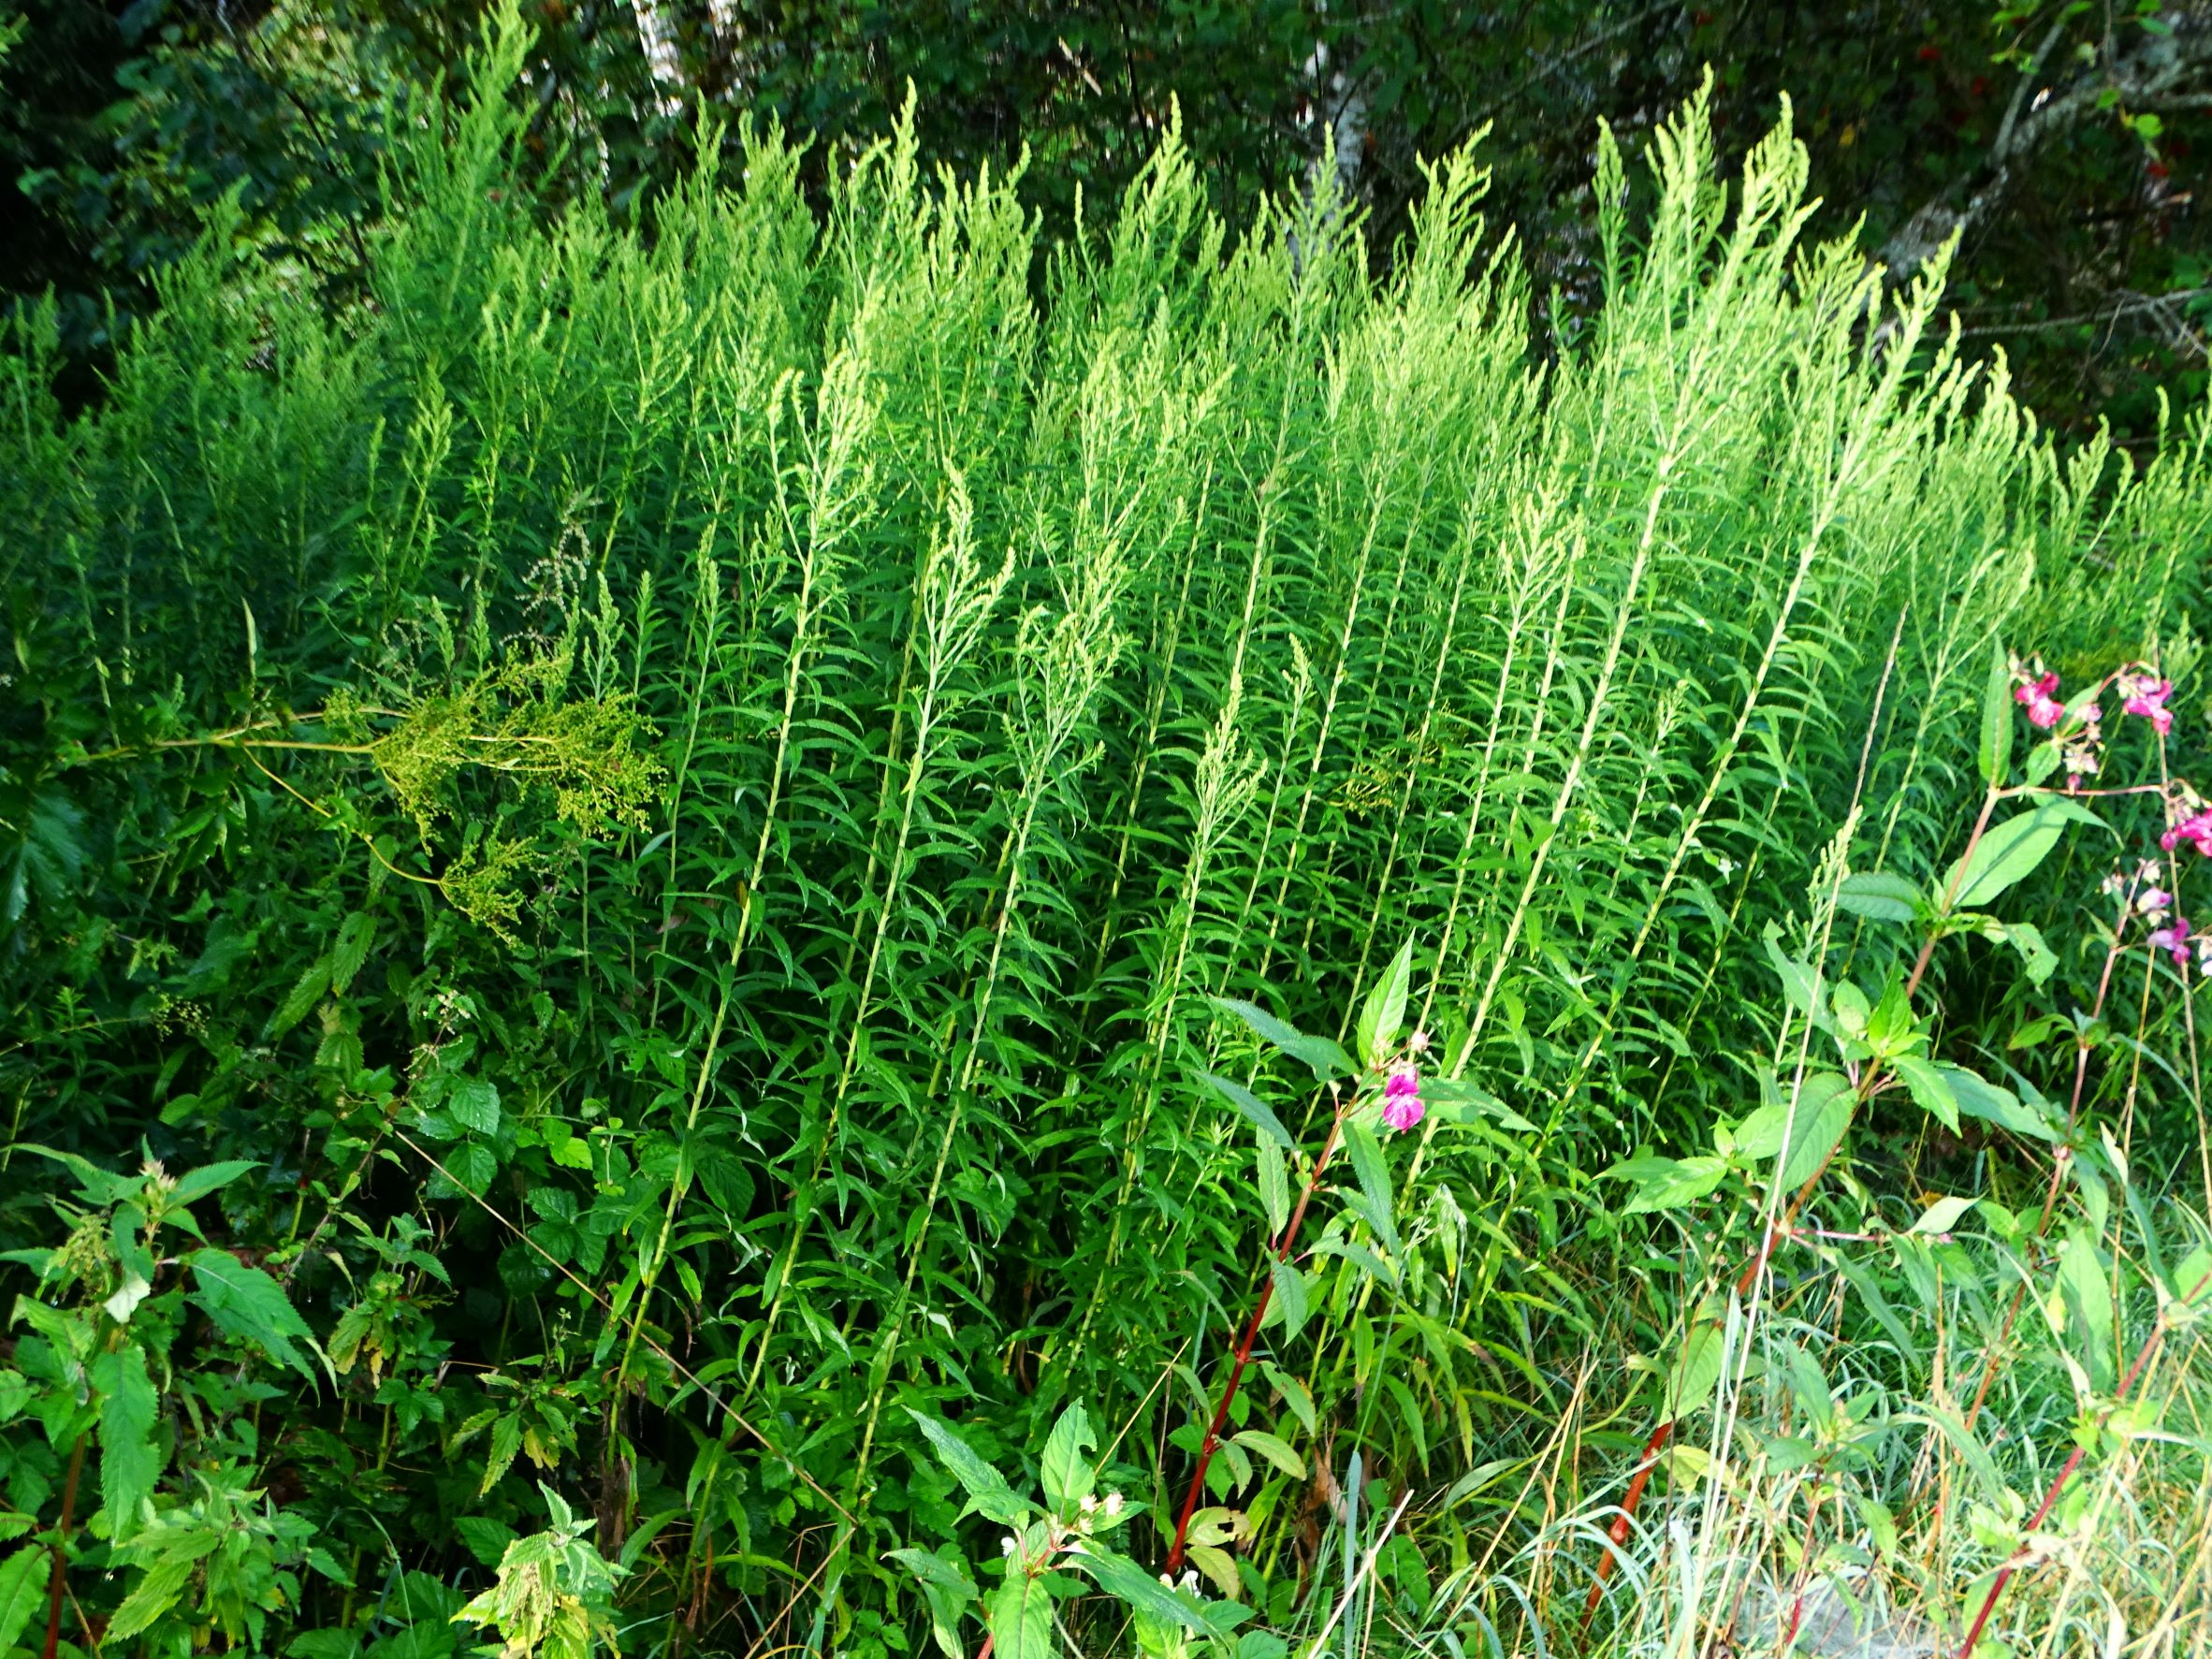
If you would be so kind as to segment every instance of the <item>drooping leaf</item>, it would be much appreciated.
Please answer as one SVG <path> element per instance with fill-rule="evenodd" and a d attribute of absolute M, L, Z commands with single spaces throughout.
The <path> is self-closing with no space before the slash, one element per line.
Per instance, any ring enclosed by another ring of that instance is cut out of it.
<path fill-rule="evenodd" d="M 1379 1142 L 1367 1125 L 1347 1118 L 1341 1132 L 1365 1202 L 1364 1208 L 1372 1232 L 1393 1258 L 1401 1254 L 1394 1215 L 1395 1196 Z"/>
<path fill-rule="evenodd" d="M 1953 1133 L 1957 1133 L 1959 1107 L 1957 1090 L 1939 1069 L 1929 1062 L 1914 1056 L 1899 1056 L 1892 1062 L 1895 1070 L 1905 1084 L 1914 1101 L 1943 1123 Z"/>
<path fill-rule="evenodd" d="M 971 1449 L 947 1424 L 910 1406 L 905 1408 L 932 1444 L 940 1461 L 967 1492 L 969 1501 L 962 1513 L 976 1512 L 1003 1525 L 1021 1525 L 1028 1519 L 1032 1507 L 1021 1501 L 1000 1473 Z"/>
<path fill-rule="evenodd" d="M 2037 804 L 1986 829 L 1971 852 L 1951 866 L 1940 891 L 1948 894 L 1950 910 L 1975 910 L 1983 909 L 2033 872 L 2055 847 L 2068 823 L 2084 823 L 2103 828 L 2101 818 L 2076 801 L 2046 793 L 2031 797 Z"/>
<path fill-rule="evenodd" d="M 1869 919 L 1909 924 L 1915 918 L 1921 895 L 1916 885 L 1905 878 L 1885 871 L 1849 875 L 1838 887 L 1836 900 L 1839 908 Z"/>
<path fill-rule="evenodd" d="M 1358 1068 L 1335 1040 L 1302 1032 L 1248 1001 L 1219 997 L 1208 997 L 1209 1002 L 1240 1019 L 1261 1039 L 1310 1069 L 1317 1084 L 1326 1084 L 1333 1078 L 1349 1077 Z"/>
<path fill-rule="evenodd" d="M 1273 1287 L 1273 1305 L 1279 1310 L 1284 1329 L 1283 1341 L 1286 1346 L 1296 1339 L 1308 1315 L 1309 1294 L 1303 1273 L 1294 1265 L 1278 1260 L 1271 1263 L 1270 1269 Z"/>
<path fill-rule="evenodd" d="M 1136 1611 L 1166 1625 L 1203 1636 L 1208 1628 L 1184 1599 L 1137 1564 L 1091 1541 L 1071 1557 L 1072 1564 L 1092 1578 L 1099 1587 Z"/>
<path fill-rule="evenodd" d="M 1727 1163 L 1721 1157 L 1700 1155 L 1682 1159 L 1645 1157 L 1622 1160 L 1601 1171 L 1601 1175 L 1633 1183 L 1636 1190 L 1623 1210 L 1623 1215 L 1653 1213 L 1689 1204 L 1715 1190 L 1726 1174 Z"/>
<path fill-rule="evenodd" d="M 1287 1152 L 1295 1152 L 1296 1144 L 1275 1113 L 1242 1084 L 1209 1072 L 1200 1072 L 1201 1078 L 1231 1103 L 1257 1128 Z"/>
<path fill-rule="evenodd" d="M 962 1618 L 978 1598 L 978 1592 L 965 1563 L 954 1556 L 935 1554 L 919 1549 L 910 1548 L 890 1550 L 889 1557 L 906 1567 L 919 1584 L 930 1614 L 932 1637 L 946 1659 L 968 1659 L 960 1631 Z"/>
<path fill-rule="evenodd" d="M 1068 1516 L 1081 1501 L 1091 1494 L 1096 1473 L 1085 1453 L 1096 1449 L 1097 1438 L 1080 1402 L 1065 1407 L 1049 1435 L 1041 1459 L 1041 1480 L 1047 1507 Z"/>
<path fill-rule="evenodd" d="M 1235 1443 L 1258 1453 L 1281 1472 L 1294 1479 L 1302 1481 L 1307 1477 L 1304 1463 L 1288 1443 L 1272 1433 L 1258 1429 L 1248 1429 L 1237 1432 L 1232 1437 Z"/>

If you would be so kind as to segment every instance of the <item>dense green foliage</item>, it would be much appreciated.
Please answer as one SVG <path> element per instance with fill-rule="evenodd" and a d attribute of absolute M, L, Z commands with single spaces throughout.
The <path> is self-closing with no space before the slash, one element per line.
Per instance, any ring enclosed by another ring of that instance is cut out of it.
<path fill-rule="evenodd" d="M 2033 1214 L 2049 1139 L 2075 1145 L 2069 1295 L 2121 1276 L 2123 1333 L 2187 1224 L 2165 1187 L 2198 1166 L 2190 1063 L 2097 1067 L 2071 1112 L 2077 1046 L 2004 1047 L 2046 1008 L 2104 1007 L 2088 895 L 2114 845 L 2051 830 L 2004 880 L 1944 872 L 2010 763 L 1991 756 L 1992 646 L 2038 649 L 2073 682 L 2154 657 L 2183 685 L 2165 764 L 2202 774 L 2208 731 L 2187 616 L 2203 603 L 2212 429 L 2192 414 L 2141 469 L 2096 443 L 2062 462 L 2005 386 L 1932 331 L 1934 272 L 1891 307 L 1851 247 L 1804 244 L 1806 154 L 1783 129 L 1722 189 L 1702 106 L 1665 131 L 1648 178 L 1600 148 L 1602 309 L 1554 361 L 1533 350 L 1521 260 L 1478 216 L 1478 155 L 1440 166 L 1387 282 L 1331 196 L 1269 205 L 1232 240 L 1171 134 L 1118 204 L 1043 260 L 1011 182 L 926 178 L 905 134 L 837 176 L 818 226 L 783 142 L 749 130 L 630 226 L 589 193 L 547 211 L 528 196 L 511 16 L 457 125 L 400 129 L 360 305 L 337 321 L 284 273 L 237 256 L 223 209 L 84 415 L 54 400 L 55 314 L 27 313 L 0 368 L 8 693 L 0 728 L 7 1288 L 22 1312 L 0 1392 L 13 1524 L 68 1552 L 65 1641 L 438 1659 L 466 1602 L 525 1649 L 911 1651 L 934 1627 L 960 1652 L 969 1551 L 1068 1515 L 1095 1477 L 1129 1498 L 1134 1581 L 1093 1574 L 1171 1652 L 1174 1610 L 1144 1602 L 1255 1284 L 1279 1292 L 1193 1534 L 1212 1591 L 1312 1637 L 1359 1558 L 1387 1593 L 1374 1641 L 1471 1584 L 1443 1628 L 1573 1631 L 1622 1464 L 1652 1424 L 1703 1402 L 1666 1356 L 1719 1341 L 1700 1292 L 1729 1282 L 1815 1147 L 1629 1165 L 1648 1210 L 1722 1195 L 1691 1230 L 1649 1232 L 1601 1171 L 1641 1148 L 1698 1149 L 1802 1069 L 1807 1012 L 1849 1055 L 1833 1227 L 1947 1189 Z M 1954 1258 L 1908 1332 L 1868 1269 L 1810 1246 L 1790 1264 L 1789 1329 L 1819 1330 L 1849 1273 L 1852 1412 L 1820 1402 L 1833 1441 L 1881 1394 L 1882 1449 L 1836 1455 L 1895 1535 L 1926 1459 L 1990 1473 L 1990 1522 L 1929 1520 L 1970 1579 L 2003 1559 L 2074 1412 L 2069 1364 L 2109 1400 L 2116 1378 L 2044 1329 L 1997 1397 L 2009 1434 L 1941 1436 L 1904 1404 L 2012 1339 L 2005 1259 L 2045 1270 L 2024 1222 Z M 1293 1261 L 1261 1268 L 1347 1073 L 1343 1145 Z M 2174 1055 L 2191 984 L 2126 936 L 2144 990 L 2134 1052 Z M 1397 1136 L 1364 1115 L 1411 1030 L 1431 1032 L 1427 1117 Z M 0 1648 L 38 1638 L 47 1553 L 35 1539 L 0 1563 Z M 1844 866 L 1897 882 L 1846 912 L 1957 933 L 1891 997 L 1918 943 L 1834 915 Z M 1877 1092 L 1917 1053 L 2012 1078 L 1961 1101 L 1952 1083 Z M 1049 1646 L 1051 1595 L 992 1614 L 1009 1659 Z M 2156 846 L 2156 797 L 2100 803 L 2127 847 Z M 1121 1639 L 1098 1598 L 1056 1604 L 1088 1652 Z M 1952 914 L 2002 892 L 2042 939 Z M 1506 1577 L 1540 1540 L 1559 1607 Z M 1819 987 L 1829 945 L 1870 997 Z"/>
<path fill-rule="evenodd" d="M 1549 352 L 1588 315 L 1602 287 L 1590 171 L 1595 125 L 1609 121 L 1634 167 L 1665 115 L 1695 93 L 1710 65 L 1715 143 L 1731 169 L 1793 99 L 1825 237 L 1850 234 L 1901 280 L 1961 224 L 1951 289 L 1975 358 L 2003 344 L 2029 402 L 2074 437 L 2106 420 L 2132 445 L 2155 443 L 2159 392 L 2202 391 L 2208 293 L 2202 127 L 2212 89 L 2212 5 L 2194 0 L 2090 7 L 2069 0 L 1866 0 L 1821 6 L 1762 0 L 1398 0 L 1350 7 L 1301 0 L 1121 0 L 1110 7 L 1028 0 L 531 0 L 532 47 L 514 94 L 534 186 L 547 203 L 599 194 L 619 224 L 651 229 L 650 200 L 684 176 L 702 122 L 776 121 L 806 140 L 800 181 L 819 210 L 837 175 L 907 108 L 924 170 L 947 164 L 968 179 L 1032 155 L 1017 192 L 1055 238 L 1072 226 L 1078 198 L 1111 205 L 1150 156 L 1173 109 L 1211 209 L 1242 232 L 1263 196 L 1317 166 L 1332 133 L 1384 264 L 1425 194 L 1423 165 L 1490 127 L 1492 221 L 1515 226 L 1529 259 L 1537 337 Z M 75 398 L 92 395 L 113 332 L 153 303 L 152 278 L 197 236 L 199 212 L 228 191 L 240 198 L 240 240 L 342 306 L 364 289 L 386 118 L 420 93 L 439 104 L 457 96 L 486 0 L 9 0 L 28 30 L 0 87 L 0 295 L 19 304 L 58 288 Z"/>

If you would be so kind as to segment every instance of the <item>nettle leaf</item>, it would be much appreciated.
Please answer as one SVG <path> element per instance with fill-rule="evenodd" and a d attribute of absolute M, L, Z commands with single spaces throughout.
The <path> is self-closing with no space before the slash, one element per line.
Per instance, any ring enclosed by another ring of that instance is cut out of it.
<path fill-rule="evenodd" d="M 2056 794 L 2035 796 L 2036 805 L 1986 830 L 1971 852 L 1952 866 L 1943 884 L 1953 910 L 1983 909 L 2033 872 L 2056 846 L 2067 824 L 2079 822 L 2104 828 L 2102 819 L 2079 803 Z"/>
<path fill-rule="evenodd" d="M 935 1418 L 909 1406 L 905 1408 L 930 1441 L 939 1460 L 968 1493 L 968 1503 L 961 1513 L 976 1512 L 1001 1524 L 1018 1526 L 1026 1523 L 1033 1507 L 1020 1499 L 1002 1476 L 962 1440 L 950 1427 Z"/>
<path fill-rule="evenodd" d="M 1870 919 L 1888 922 L 1910 923 L 1914 919 L 1923 901 L 1918 886 L 1905 878 L 1885 871 L 1850 875 L 1837 887 L 1836 905 L 1847 911 Z"/>
<path fill-rule="evenodd" d="M 330 951 L 330 989 L 342 996 L 374 947 L 375 919 L 368 912 L 357 911 L 348 914 L 341 924 Z"/>
<path fill-rule="evenodd" d="M 1242 1021 L 1259 1037 L 1284 1054 L 1309 1067 L 1317 1084 L 1351 1075 L 1359 1069 L 1338 1042 L 1326 1037 L 1303 1033 L 1248 1001 L 1219 997 L 1208 997 L 1210 1002 Z"/>
<path fill-rule="evenodd" d="M 167 1202 L 173 1206 L 189 1204 L 241 1177 L 255 1169 L 263 1167 L 262 1163 L 253 1160 L 226 1160 L 196 1168 L 179 1178 L 177 1186 L 167 1196 Z"/>
<path fill-rule="evenodd" d="M 497 1134 L 501 1120 L 500 1097 L 497 1087 L 488 1080 L 473 1075 L 454 1079 L 446 1093 L 445 1106 L 450 1114 L 466 1128 L 484 1135 Z"/>
<path fill-rule="evenodd" d="M 317 1375 L 297 1345 L 313 1346 L 310 1330 L 275 1280 L 262 1270 L 248 1266 L 225 1250 L 204 1248 L 186 1259 L 194 1273 L 196 1287 L 190 1299 L 226 1333 L 253 1342 L 276 1361 L 298 1371 L 312 1383 Z"/>
<path fill-rule="evenodd" d="M 1358 1022 L 1358 1047 L 1361 1059 L 1370 1067 L 1380 1067 L 1395 1049 L 1401 1034 L 1410 989 L 1412 941 L 1407 939 L 1365 1001 Z"/>
<path fill-rule="evenodd" d="M 149 1375 L 144 1350 L 135 1342 L 128 1342 L 100 1359 L 93 1377 L 102 1395 L 99 1431 L 101 1492 L 111 1536 L 119 1543 L 139 1529 L 141 1508 L 153 1495 L 163 1460 L 153 1434 L 158 1420 L 159 1399 Z"/>
<path fill-rule="evenodd" d="M 1635 1157 L 1619 1162 L 1600 1172 L 1604 1176 L 1632 1182 L 1637 1188 L 1622 1213 L 1627 1215 L 1657 1212 L 1692 1203 L 1714 1191 L 1727 1173 L 1728 1162 L 1718 1157 L 1700 1155 L 1679 1160 L 1657 1157 Z"/>
<path fill-rule="evenodd" d="M 1242 1084 L 1209 1072 L 1201 1072 L 1200 1077 L 1230 1102 L 1257 1128 L 1285 1151 L 1295 1152 L 1297 1145 L 1275 1113 Z"/>
<path fill-rule="evenodd" d="M 41 1607 L 51 1556 L 46 1549 L 35 1544 L 22 1547 L 0 1564 L 0 1653 L 14 1647 Z"/>
<path fill-rule="evenodd" d="M 302 1021 L 330 987 L 333 965 L 331 957 L 327 953 L 316 958 L 303 972 L 270 1019 L 266 1034 L 271 1039 L 282 1036 Z"/>
<path fill-rule="evenodd" d="M 1064 1410 L 1052 1430 L 1041 1458 L 1041 1481 L 1047 1506 L 1066 1516 L 1094 1491 L 1095 1469 L 1084 1454 L 1097 1448 L 1097 1438 L 1082 1404 L 1073 1403 Z"/>

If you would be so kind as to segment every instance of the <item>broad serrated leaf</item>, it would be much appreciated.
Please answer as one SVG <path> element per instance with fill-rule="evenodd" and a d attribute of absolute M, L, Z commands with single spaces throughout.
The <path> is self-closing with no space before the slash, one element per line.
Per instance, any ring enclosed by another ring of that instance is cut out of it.
<path fill-rule="evenodd" d="M 158 1420 L 158 1397 L 148 1371 L 144 1351 L 137 1342 L 127 1342 L 103 1357 L 94 1375 L 102 1394 L 99 1433 L 101 1492 L 111 1537 L 121 1543 L 138 1531 L 142 1507 L 152 1495 L 163 1463 L 153 1434 Z"/>
<path fill-rule="evenodd" d="M 327 953 L 313 961 L 302 973 L 269 1021 L 267 1035 L 272 1039 L 283 1036 L 305 1018 L 330 987 L 332 960 Z"/>
<path fill-rule="evenodd" d="M 219 1189 L 255 1169 L 263 1167 L 261 1162 L 254 1160 L 226 1160 L 195 1168 L 182 1176 L 166 1201 L 171 1206 L 184 1205 Z"/>
<path fill-rule="evenodd" d="M 373 917 L 367 912 L 357 911 L 347 914 L 340 925 L 330 950 L 330 988 L 337 994 L 343 995 L 373 948 L 375 929 Z"/>
<path fill-rule="evenodd" d="M 14 1647 L 40 1608 L 51 1555 L 46 1549 L 34 1545 L 20 1549 L 0 1564 L 0 1654 Z"/>
<path fill-rule="evenodd" d="M 445 1109 L 465 1128 L 482 1135 L 497 1134 L 501 1120 L 500 1099 L 498 1089 L 489 1080 L 474 1076 L 464 1076 L 454 1080 L 446 1093 Z"/>
<path fill-rule="evenodd" d="M 312 1348 L 311 1332 L 276 1281 L 260 1269 L 248 1266 L 225 1250 L 204 1248 L 187 1259 L 196 1281 L 192 1299 L 226 1333 L 253 1342 L 276 1361 L 295 1369 L 313 1383 L 316 1373 L 298 1346 L 304 1341 Z"/>

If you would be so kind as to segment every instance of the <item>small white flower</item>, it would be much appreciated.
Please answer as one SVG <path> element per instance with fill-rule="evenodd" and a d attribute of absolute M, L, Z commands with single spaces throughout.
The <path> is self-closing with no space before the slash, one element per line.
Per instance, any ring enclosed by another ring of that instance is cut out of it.
<path fill-rule="evenodd" d="M 1419 1054 L 1426 1052 L 1432 1043 L 1429 1032 L 1418 1030 L 1413 1033 L 1408 1041 L 1408 1047 L 1411 1053 Z"/>
<path fill-rule="evenodd" d="M 1098 1500 L 1095 1495 L 1086 1494 L 1079 1500 L 1079 1508 L 1081 1512 L 1087 1515 L 1098 1507 Z"/>
<path fill-rule="evenodd" d="M 1017 1541 L 1011 1535 L 1002 1536 L 1001 1543 L 1002 1554 L 1010 1557 L 1013 1555 L 1017 1548 Z"/>
<path fill-rule="evenodd" d="M 1157 1576 L 1159 1583 L 1164 1587 L 1173 1589 L 1171 1578 L 1164 1572 Z"/>
<path fill-rule="evenodd" d="M 1109 1517 L 1118 1516 L 1123 1506 L 1123 1498 L 1119 1492 L 1109 1493 L 1104 1502 L 1105 1512 Z"/>
<path fill-rule="evenodd" d="M 1186 1568 L 1182 1576 L 1178 1587 L 1184 1590 L 1195 1592 L 1199 1584 L 1198 1575 L 1195 1569 Z"/>

